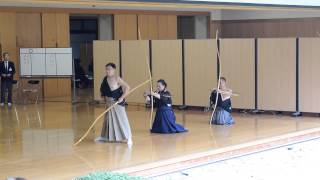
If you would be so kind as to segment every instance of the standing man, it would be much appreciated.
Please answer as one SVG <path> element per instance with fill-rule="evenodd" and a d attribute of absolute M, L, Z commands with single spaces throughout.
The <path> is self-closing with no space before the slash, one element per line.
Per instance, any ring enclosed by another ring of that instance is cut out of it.
<path fill-rule="evenodd" d="M 9 54 L 8 52 L 4 52 L 3 55 L 3 61 L 1 61 L 0 65 L 1 83 L 1 99 L 0 106 L 4 106 L 6 92 L 8 92 L 8 98 L 7 103 L 8 101 L 8 106 L 11 107 L 12 105 L 12 87 L 13 77 L 15 73 L 15 67 L 13 62 L 11 61 L 10 60 Z"/>

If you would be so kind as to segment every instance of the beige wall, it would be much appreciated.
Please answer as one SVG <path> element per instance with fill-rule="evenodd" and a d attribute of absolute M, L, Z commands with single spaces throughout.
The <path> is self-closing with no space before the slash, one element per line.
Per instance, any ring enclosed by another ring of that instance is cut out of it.
<path fill-rule="evenodd" d="M 221 39 L 220 43 L 221 63 L 222 74 L 227 80 L 227 84 L 234 92 L 239 94 L 240 96 L 232 98 L 232 102 L 233 108 L 246 109 L 255 109 L 255 44 L 254 39 Z"/>
<path fill-rule="evenodd" d="M 300 49 L 299 58 L 299 110 L 302 112 L 315 112 L 320 113 L 320 98 L 319 94 L 320 90 L 320 80 L 319 82 L 320 73 L 319 69 L 320 65 L 319 56 L 320 58 L 320 50 L 319 52 L 320 44 L 320 38 L 301 38 L 299 45 Z"/>
<path fill-rule="evenodd" d="M 265 39 L 259 39 L 258 42 L 258 108 L 264 110 L 292 111 L 295 111 L 296 107 L 296 38 L 267 38 Z"/>
<path fill-rule="evenodd" d="M 156 81 L 160 79 L 164 79 L 168 85 L 168 89 L 171 93 L 174 106 L 175 105 L 183 105 L 183 97 L 182 70 L 182 40 L 153 40 L 152 43 L 152 63 L 153 83 L 156 88 Z"/>
<path fill-rule="evenodd" d="M 140 40 L 142 41 L 122 41 L 122 76 L 125 81 L 133 88 L 143 82 L 149 79 L 148 69 L 149 69 L 147 64 L 149 61 L 149 41 L 145 40 Z M 127 100 L 130 103 L 137 103 L 141 104 L 145 103 L 145 98 L 144 100 L 143 93 L 150 88 L 146 85 L 144 87 L 137 90 L 128 97 Z"/>
<path fill-rule="evenodd" d="M 210 93 L 217 85 L 217 68 L 216 49 L 217 49 L 215 40 L 185 40 L 185 90 L 186 104 L 193 106 L 208 106 L 209 102 Z"/>

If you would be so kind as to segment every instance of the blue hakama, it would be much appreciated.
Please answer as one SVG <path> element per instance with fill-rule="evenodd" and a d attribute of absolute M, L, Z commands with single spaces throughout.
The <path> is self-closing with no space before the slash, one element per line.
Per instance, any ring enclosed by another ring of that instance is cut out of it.
<path fill-rule="evenodd" d="M 176 118 L 174 112 L 172 108 L 172 102 L 170 93 L 168 91 L 164 91 L 159 93 L 160 95 L 160 99 L 154 98 L 154 102 L 157 107 L 157 109 L 154 121 L 152 127 L 151 132 L 154 133 L 161 133 L 165 134 L 174 133 L 178 133 L 187 132 L 187 128 L 186 130 L 182 125 L 176 123 Z"/>

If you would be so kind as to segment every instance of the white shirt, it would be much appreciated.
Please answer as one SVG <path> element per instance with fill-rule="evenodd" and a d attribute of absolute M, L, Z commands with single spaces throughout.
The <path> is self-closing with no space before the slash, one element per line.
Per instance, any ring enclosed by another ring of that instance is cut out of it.
<path fill-rule="evenodd" d="M 4 61 L 5 65 L 5 69 L 8 70 L 8 61 Z"/>

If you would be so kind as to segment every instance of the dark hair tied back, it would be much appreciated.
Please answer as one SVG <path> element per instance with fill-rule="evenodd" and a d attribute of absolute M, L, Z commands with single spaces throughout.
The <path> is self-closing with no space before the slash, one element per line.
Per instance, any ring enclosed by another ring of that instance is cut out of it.
<path fill-rule="evenodd" d="M 167 83 L 164 81 L 166 80 L 160 79 L 156 82 L 160 83 L 166 87 L 167 87 Z"/>
<path fill-rule="evenodd" d="M 114 69 L 116 69 L 116 65 L 113 63 L 109 63 L 105 65 L 105 67 L 109 67 L 109 66 L 113 68 Z"/>

